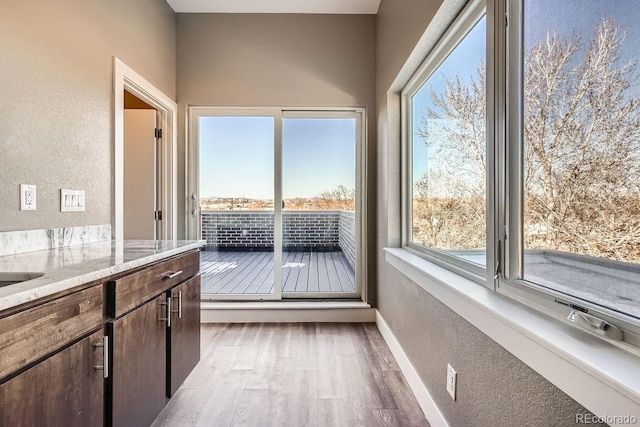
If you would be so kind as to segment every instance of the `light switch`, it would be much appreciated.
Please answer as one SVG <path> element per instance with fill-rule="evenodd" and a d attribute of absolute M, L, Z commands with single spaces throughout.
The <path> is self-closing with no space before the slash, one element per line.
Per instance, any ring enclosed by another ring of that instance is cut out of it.
<path fill-rule="evenodd" d="M 82 190 L 73 190 L 61 189 L 60 208 L 61 212 L 72 212 L 85 211 L 85 192 Z"/>

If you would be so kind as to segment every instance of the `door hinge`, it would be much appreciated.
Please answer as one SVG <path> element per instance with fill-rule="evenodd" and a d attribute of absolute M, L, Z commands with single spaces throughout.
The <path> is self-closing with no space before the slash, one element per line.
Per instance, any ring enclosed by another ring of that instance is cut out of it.
<path fill-rule="evenodd" d="M 154 134 L 156 139 L 157 138 L 162 138 L 162 129 L 160 129 L 156 128 Z"/>
<path fill-rule="evenodd" d="M 156 221 L 164 219 L 163 218 L 163 216 L 162 211 L 155 211 L 154 214 L 154 218 Z"/>

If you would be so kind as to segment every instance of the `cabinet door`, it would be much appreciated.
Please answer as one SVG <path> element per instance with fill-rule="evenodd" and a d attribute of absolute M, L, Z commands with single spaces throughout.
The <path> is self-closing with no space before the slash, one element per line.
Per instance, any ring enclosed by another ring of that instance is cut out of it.
<path fill-rule="evenodd" d="M 169 398 L 174 394 L 200 360 L 200 297 L 201 291 L 200 276 L 198 275 L 169 291 L 172 299 L 172 318 L 169 330 L 169 341 L 170 349 L 168 394 Z"/>
<path fill-rule="evenodd" d="M 165 304 L 166 298 L 163 294 L 109 324 L 109 331 L 112 336 L 113 346 L 111 384 L 111 407 L 107 409 L 112 418 L 110 423 L 114 426 L 150 426 L 166 403 L 166 321 L 167 309 Z"/>
<path fill-rule="evenodd" d="M 103 348 L 96 345 L 102 343 L 103 333 L 99 332 L 92 335 L 48 358 L 6 382 L 0 385 L 0 426 L 102 426 L 104 417 L 104 384 L 103 371 L 95 368 L 103 365 Z"/>

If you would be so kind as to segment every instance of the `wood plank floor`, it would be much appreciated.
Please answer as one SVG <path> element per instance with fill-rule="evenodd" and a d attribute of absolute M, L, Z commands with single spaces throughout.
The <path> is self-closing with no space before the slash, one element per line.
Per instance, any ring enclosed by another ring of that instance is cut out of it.
<path fill-rule="evenodd" d="M 279 324 L 202 324 L 201 361 L 155 421 L 153 427 L 230 426 L 342 427 L 361 426 L 429 426 L 418 404 L 381 335 L 373 323 L 313 323 Z"/>
<path fill-rule="evenodd" d="M 202 294 L 263 294 L 272 293 L 274 284 L 273 261 L 274 256 L 273 252 L 232 252 L 202 251 L 201 258 Z M 355 293 L 355 284 L 354 271 L 341 251 L 335 252 L 284 252 L 282 274 L 283 292 L 300 292 Z"/>

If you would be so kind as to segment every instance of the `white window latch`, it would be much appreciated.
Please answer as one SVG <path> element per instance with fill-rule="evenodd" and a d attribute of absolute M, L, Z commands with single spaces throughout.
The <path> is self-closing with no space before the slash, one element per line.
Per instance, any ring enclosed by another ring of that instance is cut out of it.
<path fill-rule="evenodd" d="M 572 310 L 567 319 L 570 321 L 575 323 L 585 329 L 589 330 L 607 338 L 618 341 L 622 341 L 624 337 L 624 334 L 622 330 L 616 326 L 609 323 L 604 320 L 589 314 L 580 311 Z"/>

